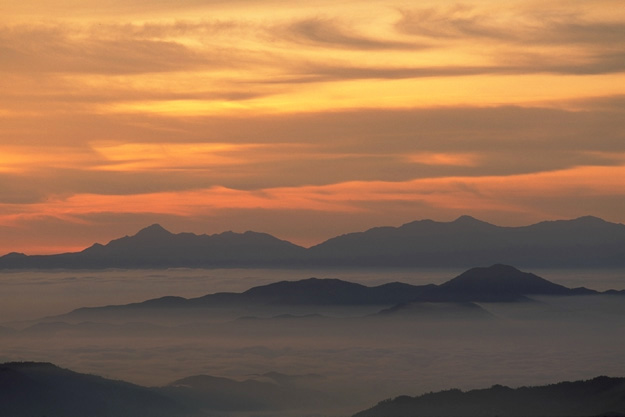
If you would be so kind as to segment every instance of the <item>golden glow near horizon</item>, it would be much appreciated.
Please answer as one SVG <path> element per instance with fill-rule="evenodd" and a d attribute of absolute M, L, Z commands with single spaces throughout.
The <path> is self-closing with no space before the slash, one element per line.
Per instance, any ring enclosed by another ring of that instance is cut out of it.
<path fill-rule="evenodd" d="M 211 1 L 31 0 L 16 2 L 0 0 L 0 232 L 3 237 L 0 252 L 78 248 L 129 233 L 156 221 L 173 230 L 215 233 L 230 229 L 265 231 L 301 244 L 312 244 L 334 235 L 379 225 L 396 225 L 423 217 L 446 221 L 466 213 L 497 224 L 518 225 L 546 219 L 567 218 L 590 214 L 625 223 L 625 10 L 617 0 L 539 2 L 532 0 L 501 2 L 491 0 L 415 2 L 370 0 L 305 4 L 260 0 Z"/>

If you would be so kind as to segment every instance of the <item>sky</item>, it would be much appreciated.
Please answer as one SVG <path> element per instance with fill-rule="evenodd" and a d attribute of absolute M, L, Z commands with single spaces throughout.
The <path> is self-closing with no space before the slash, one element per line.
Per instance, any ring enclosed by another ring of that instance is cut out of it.
<path fill-rule="evenodd" d="M 104 243 L 158 222 L 172 232 L 216 233 L 254 229 L 307 247 L 339 234 L 422 219 L 449 221 L 466 214 L 498 225 L 511 226 L 590 215 L 625 224 L 625 9 L 621 0 L 418 1 L 384 0 L 289 2 L 273 0 L 0 0 L 0 253 L 44 254 L 80 250 L 96 242 Z"/>

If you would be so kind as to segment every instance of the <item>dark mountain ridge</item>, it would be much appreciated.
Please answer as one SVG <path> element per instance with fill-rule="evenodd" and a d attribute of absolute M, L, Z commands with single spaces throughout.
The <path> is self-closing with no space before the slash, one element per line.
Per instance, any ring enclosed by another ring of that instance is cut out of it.
<path fill-rule="evenodd" d="M 51 255 L 39 255 L 29 256 L 22 254 L 13 253 L 0 257 L 0 268 L 82 268 L 89 269 L 112 268 L 159 268 L 182 267 L 270 266 L 300 258 L 306 249 L 264 233 L 249 232 L 241 233 L 227 232 L 211 235 L 198 235 L 191 233 L 173 234 L 156 224 L 139 231 L 135 236 L 127 236 L 113 240 L 105 245 L 96 243 L 80 252 Z"/>
<path fill-rule="evenodd" d="M 199 375 L 183 378 L 162 387 L 145 387 L 121 381 L 112 380 L 97 376 L 79 373 L 48 363 L 35 362 L 12 362 L 0 364 L 0 415 L 15 417 L 47 416 L 52 417 L 134 417 L 138 416 L 147 417 L 205 417 L 226 412 L 295 409 L 312 406 L 324 401 L 341 402 L 329 393 L 318 389 L 324 386 L 324 378 L 317 375 L 288 375 L 272 372 L 250 378 L 243 381 L 205 375 Z"/>
<path fill-rule="evenodd" d="M 91 416 L 95 417 L 130 416 L 138 416 L 169 417 L 173 415 L 186 416 L 193 415 L 192 410 L 177 401 L 154 390 L 125 382 L 106 379 L 98 376 L 82 374 L 58 367 L 49 363 L 25 362 L 13 362 L 0 364 L 0 394 L 1 414 L 5 416 L 20 417 L 24 416 L 73 417 Z"/>
<path fill-rule="evenodd" d="M 324 378 L 320 376 L 287 375 L 276 373 L 266 373 L 266 374 L 240 381 L 227 378 L 204 375 L 196 375 L 177 380 L 162 388 L 161 392 L 201 409 L 223 411 L 245 411 L 297 409 L 307 408 L 317 405 L 321 402 L 338 402 L 330 393 L 320 390 L 324 383 Z"/>
<path fill-rule="evenodd" d="M 298 246 L 267 234 L 248 231 L 244 233 L 227 232 L 211 235 L 198 235 L 191 233 L 172 234 L 156 223 L 132 235 L 113 240 L 105 245 L 97 243 L 80 252 L 51 255 L 30 255 L 11 253 L 0 257 L 0 268 L 157 268 L 180 267 L 301 267 L 329 266 L 354 267 L 438 267 L 445 266 L 466 267 L 499 263 L 536 267 L 625 267 L 625 225 L 607 222 L 599 218 L 588 216 L 570 220 L 548 221 L 521 227 L 499 227 L 464 215 L 451 222 L 438 222 L 430 220 L 415 221 L 398 227 L 378 227 L 365 231 L 341 235 L 309 248 Z"/>
<path fill-rule="evenodd" d="M 133 384 L 75 372 L 49 363 L 29 362 L 0 363 L 0 414 L 15 417 L 47 416 L 52 417 L 77 417 L 88 416 L 127 417 L 131 416 L 158 417 L 172 416 L 197 417 L 245 411 L 268 413 L 283 410 L 298 410 L 332 404 L 341 405 L 342 399 L 328 391 L 323 377 L 315 375 L 288 375 L 268 373 L 241 381 L 205 375 L 199 375 L 182 378 L 163 387 L 145 387 Z M 354 417 L 438 417 L 501 416 L 505 417 L 606 416 L 624 415 L 625 411 L 625 378 L 601 376 L 588 380 L 553 384 L 544 386 L 512 388 L 494 384 L 491 388 L 466 391 L 450 390 L 413 397 L 403 396 L 383 401 L 368 410 L 358 413 Z"/>
<path fill-rule="evenodd" d="M 585 416 L 616 416 L 625 414 L 625 378 L 613 378 L 603 376 L 584 381 L 568 382 L 536 387 L 523 387 L 515 389 L 499 385 L 495 385 L 487 389 L 481 389 L 464 392 L 456 389 L 427 394 L 416 397 L 401 396 L 391 400 L 385 400 L 368 410 L 358 413 L 353 417 L 463 417 L 486 416 L 516 417 Z"/>
<path fill-rule="evenodd" d="M 466 216 L 462 216 L 454 221 L 448 223 L 423 220 L 405 224 L 397 228 L 389 227 L 371 229 L 367 231 L 338 236 L 309 249 L 309 256 L 319 262 L 332 265 L 391 266 L 463 266 L 500 263 L 522 266 L 561 267 L 587 266 L 592 267 L 625 266 L 625 225 L 606 222 L 599 218 L 588 216 L 572 220 L 548 221 L 521 227 L 500 227 Z"/>
<path fill-rule="evenodd" d="M 522 272 L 511 266 L 498 264 L 487 268 L 473 268 L 440 285 L 440 289 L 447 295 L 468 300 L 480 300 L 484 301 L 490 298 L 494 300 L 517 297 L 521 295 L 567 295 L 589 293 L 595 293 L 591 290 L 579 289 L 570 289 L 561 285 L 553 283 L 532 273 Z"/>
<path fill-rule="evenodd" d="M 252 288 L 240 293 L 216 293 L 194 298 L 173 297 L 169 296 L 126 305 L 80 308 L 68 314 L 85 318 L 100 313 L 120 311 L 181 310 L 188 309 L 192 310 L 216 308 L 240 308 L 264 306 L 391 306 L 413 303 L 454 303 L 526 301 L 528 296 L 537 295 L 564 296 L 600 294 L 596 291 L 583 288 L 572 289 L 556 284 L 530 273 L 523 272 L 513 267 L 505 265 L 495 265 L 485 268 L 473 268 L 442 284 L 413 285 L 397 282 L 371 287 L 356 283 L 335 279 L 326 279 L 312 278 L 296 281 L 282 281 Z"/>

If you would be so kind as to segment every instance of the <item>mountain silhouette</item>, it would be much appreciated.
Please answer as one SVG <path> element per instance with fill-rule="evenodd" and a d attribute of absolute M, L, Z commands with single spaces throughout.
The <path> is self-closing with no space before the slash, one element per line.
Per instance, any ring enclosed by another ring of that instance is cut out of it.
<path fill-rule="evenodd" d="M 0 364 L 0 414 L 5 416 L 20 417 L 40 416 L 57 417 L 76 417 L 91 416 L 96 417 L 137 416 L 168 417 L 174 415 L 185 416 L 190 415 L 192 410 L 172 398 L 150 389 L 125 382 L 109 380 L 98 376 L 82 374 L 61 368 L 49 363 L 22 362 Z"/>
<path fill-rule="evenodd" d="M 13 362 L 0 364 L 0 415 L 15 417 L 47 416 L 52 417 L 128 417 L 132 416 L 153 417 L 202 417 L 221 415 L 225 412 L 264 411 L 313 408 L 322 404 L 341 404 L 343 399 L 329 391 L 325 385 L 325 378 L 318 375 L 289 375 L 273 372 L 253 376 L 243 381 L 205 375 L 199 375 L 182 378 L 163 387 L 145 387 L 121 381 L 117 381 L 64 369 L 50 363 L 36 362 Z"/>
<path fill-rule="evenodd" d="M 244 233 L 225 232 L 213 235 L 198 235 L 191 233 L 172 234 L 157 223 L 141 230 L 133 236 L 127 236 L 113 240 L 105 245 L 97 243 L 80 252 L 51 255 L 43 255 L 29 256 L 13 253 L 0 258 L 0 268 L 148 268 L 193 267 L 259 266 L 270 266 L 300 258 L 306 249 L 286 241 L 278 239 L 268 234 L 248 231 Z"/>
<path fill-rule="evenodd" d="M 90 320 L 111 313 L 138 314 L 142 312 L 171 311 L 178 313 L 185 310 L 194 311 L 215 308 L 240 309 L 245 315 L 248 307 L 279 306 L 289 307 L 304 306 L 336 306 L 391 305 L 427 298 L 427 294 L 436 289 L 435 285 L 416 286 L 402 283 L 391 283 L 373 287 L 336 279 L 311 278 L 295 281 L 282 281 L 252 288 L 240 293 L 216 293 L 194 298 L 173 297 L 169 296 L 129 304 L 98 307 L 86 307 L 75 310 L 66 315 L 59 316 L 60 319 L 75 318 Z"/>
<path fill-rule="evenodd" d="M 309 248 L 305 248 L 263 233 L 249 231 L 244 233 L 227 232 L 211 235 L 198 235 L 191 233 L 171 233 L 158 224 L 151 225 L 134 235 L 113 240 L 105 245 L 97 243 L 80 252 L 51 255 L 30 255 L 11 253 L 0 257 L 0 268 L 157 268 L 180 267 L 279 267 L 287 266 L 402 267 L 439 267 L 443 266 L 466 267 L 499 263 L 530 267 L 608 267 L 625 266 L 625 225 L 607 222 L 601 219 L 589 216 L 571 220 L 548 221 L 521 227 L 499 227 L 468 216 L 462 216 L 451 222 L 438 222 L 430 220 L 415 221 L 398 227 L 377 227 L 366 231 L 341 235 Z"/>
<path fill-rule="evenodd" d="M 133 384 L 75 372 L 49 363 L 33 362 L 12 362 L 0 364 L 0 415 L 15 417 L 45 416 L 52 417 L 125 417 L 132 416 L 155 417 L 193 417 L 223 415 L 240 412 L 267 413 L 276 412 L 309 410 L 321 406 L 340 406 L 344 400 L 340 395 L 332 393 L 323 377 L 316 375 L 286 375 L 272 372 L 260 375 L 254 375 L 243 381 L 205 375 L 199 375 L 182 378 L 163 387 L 145 387 Z M 456 417 L 485 416 L 519 417 L 584 416 L 622 416 L 625 412 L 625 378 L 601 376 L 588 380 L 514 389 L 499 385 L 465 392 L 455 389 L 413 397 L 403 396 L 383 401 L 369 409 L 358 413 L 353 417 L 435 417 L 439 416 Z"/>
<path fill-rule="evenodd" d="M 523 272 L 513 267 L 499 264 L 488 267 L 473 268 L 442 284 L 413 285 L 396 282 L 371 287 L 356 283 L 335 279 L 325 279 L 313 278 L 295 281 L 283 281 L 255 287 L 240 293 L 216 293 L 194 298 L 173 297 L 169 296 L 126 305 L 80 308 L 58 318 L 80 318 L 85 321 L 109 313 L 135 314 L 142 311 L 169 311 L 182 312 L 186 309 L 191 310 L 218 308 L 239 309 L 245 313 L 249 307 L 270 306 L 383 306 L 389 307 L 412 303 L 447 303 L 448 309 L 458 311 L 461 307 L 467 310 L 472 302 L 511 302 L 528 300 L 527 296 L 538 295 L 551 295 L 564 296 L 600 294 L 596 291 L 584 288 L 572 289 L 556 284 L 530 273 Z M 414 305 L 409 307 L 416 310 L 427 307 Z M 613 295 L 620 292 L 608 292 Z M 466 310 L 472 314 L 476 312 Z"/>
<path fill-rule="evenodd" d="M 329 393 L 321 390 L 324 386 L 324 377 L 312 375 L 296 375 L 292 376 L 278 373 L 267 373 L 241 381 L 220 377 L 205 375 L 190 376 L 173 382 L 162 388 L 162 392 L 184 403 L 203 410 L 228 412 L 268 410 L 303 409 L 323 403 L 331 402 L 336 403 L 339 399 L 335 398 Z"/>
<path fill-rule="evenodd" d="M 398 227 L 378 227 L 364 232 L 352 233 L 333 238 L 309 249 L 307 254 L 319 264 L 343 266 L 355 265 L 364 266 L 457 266 L 466 267 L 478 264 L 486 265 L 498 263 L 537 267 L 577 267 L 581 266 L 594 267 L 625 266 L 625 225 L 606 222 L 598 218 L 588 216 L 572 220 L 550 221 L 522 227 L 499 227 L 468 216 L 462 216 L 451 222 L 437 222 L 430 220 L 415 221 Z"/>
<path fill-rule="evenodd" d="M 348 305 L 381 304 L 405 302 L 425 296 L 433 287 L 428 285 L 424 286 L 416 286 L 399 283 L 393 283 L 385 284 L 374 287 L 369 287 L 359 284 L 336 279 L 326 279 L 310 278 L 305 280 L 295 281 L 284 281 L 252 288 L 242 294 L 243 299 L 258 300 L 268 304 L 297 305 L 313 304 L 320 305 L 328 304 L 333 305 Z"/>
<path fill-rule="evenodd" d="M 520 296 L 533 295 L 562 295 L 583 294 L 583 289 L 573 290 L 551 282 L 531 273 L 522 272 L 511 266 L 498 264 L 487 268 L 472 268 L 453 279 L 442 284 L 439 289 L 446 295 L 456 300 L 479 301 L 500 301 L 506 299 L 514 299 Z M 595 293 L 591 290 L 585 290 L 589 293 Z"/>
<path fill-rule="evenodd" d="M 602 376 L 590 380 L 573 382 L 563 382 L 551 385 L 534 387 L 523 387 L 514 389 L 499 385 L 486 389 L 473 390 L 465 392 L 456 389 L 427 394 L 417 397 L 402 396 L 391 400 L 385 400 L 368 410 L 355 414 L 354 417 L 462 417 L 485 416 L 517 417 L 586 416 L 616 416 L 625 414 L 625 378 L 613 378 Z"/>

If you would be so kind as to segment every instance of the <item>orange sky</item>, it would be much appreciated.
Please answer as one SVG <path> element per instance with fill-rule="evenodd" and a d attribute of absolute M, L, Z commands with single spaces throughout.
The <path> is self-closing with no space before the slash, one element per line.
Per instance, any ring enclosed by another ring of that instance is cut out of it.
<path fill-rule="evenodd" d="M 307 246 L 342 233 L 429 218 L 447 222 L 465 213 L 499 225 L 522 225 L 544 220 L 593 215 L 625 224 L 625 11 L 620 0 L 572 1 L 392 1 L 385 0 L 290 2 L 263 0 L 25 0 L 0 2 L 0 252 L 51 253 L 78 249 L 134 232 L 156 221 L 173 232 L 219 233 L 228 230 L 265 232 Z"/>

